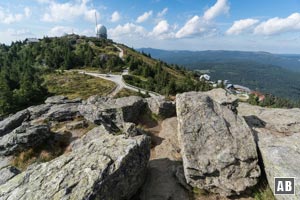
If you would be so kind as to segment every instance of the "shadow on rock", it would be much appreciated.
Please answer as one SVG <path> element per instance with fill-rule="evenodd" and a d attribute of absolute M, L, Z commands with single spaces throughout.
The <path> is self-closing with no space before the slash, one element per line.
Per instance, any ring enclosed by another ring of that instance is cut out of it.
<path fill-rule="evenodd" d="M 189 192 L 181 185 L 176 177 L 176 173 L 178 168 L 182 166 L 182 162 L 178 161 L 173 161 L 165 158 L 163 159 L 158 159 L 149 161 L 147 172 L 147 177 L 145 182 L 140 191 L 132 200 L 160 200 L 164 199 L 166 200 L 170 199 L 175 200 L 189 200 Z"/>

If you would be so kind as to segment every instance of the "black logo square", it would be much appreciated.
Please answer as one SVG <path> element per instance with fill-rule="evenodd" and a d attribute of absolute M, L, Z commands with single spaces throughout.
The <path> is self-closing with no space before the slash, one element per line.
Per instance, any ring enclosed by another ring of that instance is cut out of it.
<path fill-rule="evenodd" d="M 275 195 L 295 195 L 295 178 L 284 177 L 275 177 L 274 192 Z"/>

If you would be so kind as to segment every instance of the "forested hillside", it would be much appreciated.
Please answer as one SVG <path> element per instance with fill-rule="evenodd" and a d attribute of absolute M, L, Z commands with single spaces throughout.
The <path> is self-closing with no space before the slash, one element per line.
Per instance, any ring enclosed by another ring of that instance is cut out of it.
<path fill-rule="evenodd" d="M 119 58 L 119 52 L 113 41 L 75 35 L 66 35 L 68 36 L 51 38 L 46 37 L 35 43 L 29 43 L 26 41 L 13 42 L 10 46 L 4 45 L 0 45 L 0 116 L 4 115 L 41 102 L 48 96 L 58 94 L 62 92 L 54 93 L 53 87 L 57 87 L 52 81 L 51 76 L 57 76 L 56 70 L 83 69 L 88 70 L 92 69 L 103 73 L 112 72 L 122 72 L 122 70 L 129 68 L 130 74 L 126 78 L 131 84 L 163 94 L 174 94 L 181 92 L 192 90 L 207 90 L 211 88 L 206 83 L 195 80 L 195 73 L 189 72 L 183 69 L 176 68 L 163 62 L 153 59 L 146 54 L 142 54 L 121 44 L 117 44 L 124 50 L 124 59 Z M 104 86 L 108 86 L 106 82 Z M 44 78 L 48 79 L 45 82 Z"/>

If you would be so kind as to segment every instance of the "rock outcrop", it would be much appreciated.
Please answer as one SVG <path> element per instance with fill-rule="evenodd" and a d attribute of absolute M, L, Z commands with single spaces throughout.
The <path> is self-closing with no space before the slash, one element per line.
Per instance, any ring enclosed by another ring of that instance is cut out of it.
<path fill-rule="evenodd" d="M 158 97 L 151 97 L 146 99 L 146 101 L 151 112 L 157 115 L 162 117 L 167 118 L 171 117 L 176 116 L 176 106 L 174 102 L 166 100 L 165 97 L 161 96 L 156 96 Z"/>
<path fill-rule="evenodd" d="M 77 103 L 68 103 L 64 104 L 58 104 L 52 105 L 48 112 L 42 116 L 44 117 L 44 118 L 51 121 L 63 121 L 72 120 L 75 118 L 80 116 L 80 114 L 78 108 L 79 104 Z"/>
<path fill-rule="evenodd" d="M 113 200 L 130 199 L 137 191 L 145 179 L 146 172 L 146 168 L 150 154 L 150 139 L 145 136 L 139 136 L 132 138 L 127 138 L 123 135 L 118 136 L 114 136 L 110 134 L 102 134 L 100 138 L 92 141 L 80 148 L 75 150 L 69 154 L 61 156 L 47 163 L 33 165 L 26 171 L 16 176 L 4 184 L 0 188 L 0 199 L 29 199 L 33 200 L 48 199 L 109 199 Z"/>
<path fill-rule="evenodd" d="M 300 108 L 288 109 L 265 108 L 257 106 L 253 106 L 245 103 L 240 103 L 238 109 L 239 115 L 244 116 L 245 120 L 246 120 L 250 127 L 261 129 L 263 128 L 264 131 L 270 131 L 270 133 L 280 135 L 290 135 L 296 133 L 300 133 Z"/>
<path fill-rule="evenodd" d="M 14 130 L 10 133 L 2 137 L 0 137 L 0 155 L 2 156 L 6 156 L 15 154 L 25 150 L 31 147 L 34 147 L 39 145 L 43 143 L 52 136 L 48 126 L 46 125 L 31 125 L 28 123 L 23 123 L 22 125 Z"/>
<path fill-rule="evenodd" d="M 141 97 L 131 96 L 117 99 L 105 98 L 107 97 L 92 96 L 85 102 L 79 106 L 79 110 L 82 115 L 88 120 L 98 125 L 103 124 L 109 129 L 114 131 L 118 131 L 119 127 L 123 127 L 123 122 L 136 122 L 138 119 L 140 114 L 143 110 L 145 106 L 145 103 Z"/>
<path fill-rule="evenodd" d="M 1 121 L 0 122 L 0 137 L 10 132 L 21 125 L 23 122 L 29 118 L 29 114 L 30 114 L 28 110 L 26 109 L 21 111 L 20 111 L 13 115 Z"/>
<path fill-rule="evenodd" d="M 219 102 L 212 99 L 215 95 L 210 95 L 199 92 L 190 92 L 182 94 L 176 96 L 176 104 L 178 120 L 178 135 L 181 146 L 185 176 L 187 181 L 191 186 L 203 189 L 226 196 L 240 194 L 257 183 L 260 175 L 260 169 L 258 165 L 258 158 L 254 138 L 250 129 L 243 118 L 237 115 L 225 104 Z"/>
<path fill-rule="evenodd" d="M 73 99 L 71 100 L 64 96 L 58 95 L 60 96 L 53 96 L 46 99 L 45 102 L 47 104 L 60 104 L 75 103 L 80 103 L 83 101 L 79 98 Z"/>
<path fill-rule="evenodd" d="M 274 177 L 295 177 L 295 187 L 296 195 L 294 196 L 279 195 L 275 198 L 279 200 L 289 199 L 293 200 L 300 199 L 300 173 L 299 169 L 300 163 L 300 109 L 282 109 L 264 108 L 243 103 L 242 102 L 238 108 L 238 113 L 245 118 L 247 122 L 252 129 L 257 141 L 259 151 L 261 155 L 266 175 L 271 189 L 274 191 Z"/>
<path fill-rule="evenodd" d="M 12 166 L 7 166 L 7 167 L 0 169 L 0 185 L 4 184 L 5 183 L 14 177 L 18 174 L 21 173 L 18 169 Z"/>
<path fill-rule="evenodd" d="M 300 173 L 299 169 L 300 163 L 300 133 L 289 136 L 281 137 L 277 137 L 272 135 L 264 134 L 259 134 L 258 139 L 258 144 L 264 166 L 264 169 L 271 189 L 274 191 L 274 177 L 295 177 L 295 189 L 296 195 L 277 195 L 276 198 L 278 200 L 283 200 L 287 199 L 292 200 L 300 200 Z"/>
<path fill-rule="evenodd" d="M 30 113 L 30 120 L 32 120 L 36 119 L 40 117 L 46 113 L 48 112 L 52 105 L 50 104 L 43 104 L 36 106 L 32 106 L 28 108 L 28 109 Z"/>

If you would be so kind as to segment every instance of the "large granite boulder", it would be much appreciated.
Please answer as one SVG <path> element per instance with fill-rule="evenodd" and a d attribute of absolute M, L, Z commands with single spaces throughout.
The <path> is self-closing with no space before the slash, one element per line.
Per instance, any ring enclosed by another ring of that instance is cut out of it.
<path fill-rule="evenodd" d="M 204 93 L 214 100 L 216 102 L 219 104 L 227 107 L 235 113 L 237 113 L 238 102 L 238 98 L 234 95 L 231 94 L 227 91 L 221 88 L 216 88 L 218 89 L 215 89 L 205 92 Z"/>
<path fill-rule="evenodd" d="M 33 165 L 26 171 L 16 176 L 4 184 L 0 188 L 0 199 L 28 199 L 32 200 L 49 199 L 74 199 L 83 200 L 88 199 L 117 200 L 130 199 L 137 191 L 144 181 L 148 162 L 150 154 L 150 139 L 145 136 L 139 136 L 132 138 L 127 138 L 123 135 L 118 136 L 114 136 L 110 134 L 102 134 L 101 137 L 90 142 L 81 148 L 77 149 L 70 153 L 59 157 L 47 163 Z"/>
<path fill-rule="evenodd" d="M 98 125 L 103 124 L 109 129 L 117 132 L 120 127 L 122 128 L 124 122 L 136 122 L 139 118 L 140 113 L 142 112 L 145 106 L 145 103 L 141 97 L 133 96 L 115 99 L 97 96 L 91 96 L 87 101 L 82 103 L 79 107 L 80 113 L 88 120 Z"/>
<path fill-rule="evenodd" d="M 265 171 L 270 187 L 274 192 L 274 177 L 295 177 L 295 188 L 296 194 L 295 196 L 291 195 L 288 196 L 284 195 L 279 195 L 275 198 L 279 200 L 289 199 L 293 200 L 300 199 L 300 173 L 299 169 L 300 163 L 300 109 L 284 109 L 264 108 L 257 106 L 253 106 L 245 103 L 241 103 L 238 108 L 238 113 L 245 118 L 247 122 L 252 129 L 257 141 L 259 151 L 261 155 Z"/>
<path fill-rule="evenodd" d="M 146 101 L 151 112 L 159 116 L 161 116 L 165 118 L 176 116 L 176 106 L 174 102 L 166 100 L 165 97 L 161 96 L 157 96 L 155 97 L 151 97 L 146 99 Z"/>
<path fill-rule="evenodd" d="M 10 132 L 14 129 L 20 126 L 23 122 L 29 118 L 30 114 L 28 110 L 26 109 L 21 111 L 20 111 L 13 115 L 1 121 L 0 122 L 0 137 Z"/>
<path fill-rule="evenodd" d="M 46 125 L 31 125 L 28 123 L 23 123 L 22 125 L 14 130 L 10 133 L 2 137 L 0 137 L 0 154 L 1 156 L 5 156 L 12 155 L 25 150 L 29 148 L 37 146 L 41 144 L 51 137 L 51 133 L 48 126 Z"/>
<path fill-rule="evenodd" d="M 250 129 L 243 118 L 237 115 L 225 105 L 223 105 L 213 100 L 209 95 L 199 92 L 190 92 L 188 93 L 180 94 L 176 96 L 176 104 L 178 120 L 178 136 L 181 146 L 185 176 L 187 181 L 191 186 L 203 189 L 226 196 L 236 195 L 241 193 L 252 186 L 256 185 L 260 176 L 260 171 L 254 138 Z"/>

